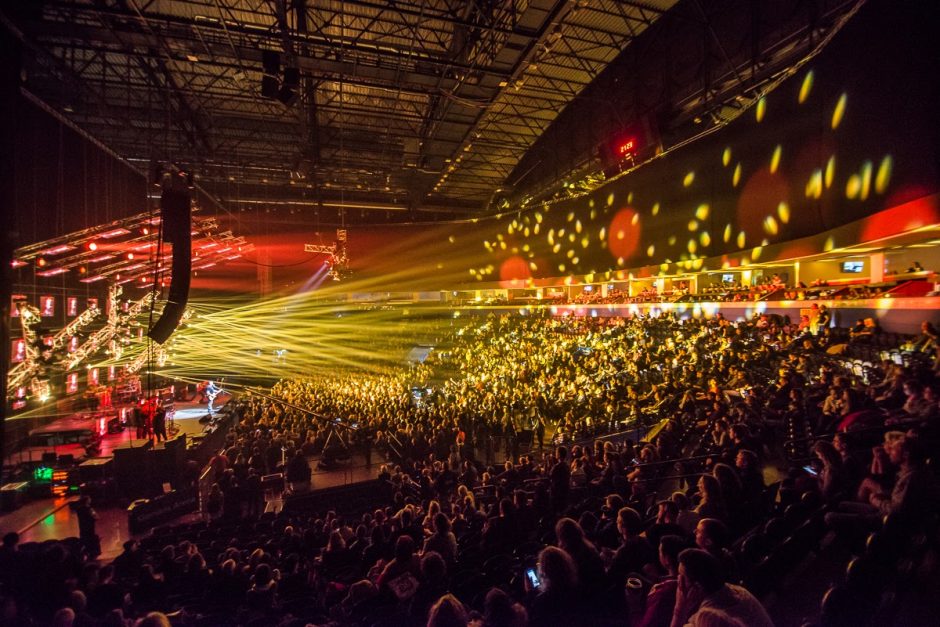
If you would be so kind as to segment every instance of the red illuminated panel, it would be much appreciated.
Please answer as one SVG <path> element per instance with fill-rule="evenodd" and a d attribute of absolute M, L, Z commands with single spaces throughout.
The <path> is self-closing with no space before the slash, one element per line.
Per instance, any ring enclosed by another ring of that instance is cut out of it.
<path fill-rule="evenodd" d="M 19 317 L 19 309 L 17 305 L 18 302 L 25 302 L 27 299 L 25 295 L 21 294 L 14 294 L 11 298 L 11 317 Z"/>
<path fill-rule="evenodd" d="M 78 315 L 78 298 L 74 297 L 69 297 L 67 300 L 67 315 L 71 317 Z"/>
<path fill-rule="evenodd" d="M 113 381 L 116 377 L 116 366 L 112 365 L 108 367 L 108 379 L 109 381 Z"/>
<path fill-rule="evenodd" d="M 66 392 L 70 394 L 78 391 L 78 373 L 73 372 L 66 375 Z"/>
<path fill-rule="evenodd" d="M 40 308 L 41 316 L 46 317 L 50 317 L 55 315 L 55 296 L 40 296 Z"/>
<path fill-rule="evenodd" d="M 26 345 L 25 340 L 21 338 L 22 339 L 12 340 L 11 361 L 15 363 L 24 361 L 26 356 Z"/>
<path fill-rule="evenodd" d="M 615 151 L 618 156 L 625 157 L 634 154 L 636 150 L 637 144 L 636 140 L 634 138 L 630 138 L 621 141 L 617 143 Z"/>
<path fill-rule="evenodd" d="M 98 298 L 93 297 L 87 299 L 87 306 L 89 309 L 98 307 Z"/>
<path fill-rule="evenodd" d="M 72 336 L 69 341 L 69 345 L 68 350 L 70 353 L 74 352 L 78 349 L 79 343 L 79 338 L 76 336 Z"/>
<path fill-rule="evenodd" d="M 99 381 L 99 368 L 93 368 L 88 370 L 88 386 L 94 386 L 98 385 Z"/>

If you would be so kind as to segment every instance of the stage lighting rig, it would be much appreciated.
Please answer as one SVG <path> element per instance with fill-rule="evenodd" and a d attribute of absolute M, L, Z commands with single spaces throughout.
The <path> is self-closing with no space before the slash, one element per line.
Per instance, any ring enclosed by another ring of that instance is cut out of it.
<path fill-rule="evenodd" d="M 334 281 L 339 281 L 350 276 L 349 261 L 346 244 L 347 242 L 347 231 L 344 229 L 337 229 L 337 235 L 336 240 L 332 245 L 312 244 L 304 244 L 304 252 L 327 255 L 329 267 L 328 274 Z"/>

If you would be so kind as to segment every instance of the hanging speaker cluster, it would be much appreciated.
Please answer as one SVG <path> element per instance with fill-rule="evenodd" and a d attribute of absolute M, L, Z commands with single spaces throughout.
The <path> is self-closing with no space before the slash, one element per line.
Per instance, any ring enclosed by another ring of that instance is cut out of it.
<path fill-rule="evenodd" d="M 292 105 L 297 99 L 300 77 L 299 69 L 295 67 L 286 67 L 281 76 L 281 54 L 275 51 L 265 50 L 262 54 L 263 74 L 262 78 L 261 91 L 262 96 L 269 99 L 277 100 L 288 106 Z"/>
<path fill-rule="evenodd" d="M 163 233 L 163 240 L 172 245 L 172 259 L 171 280 L 166 303 L 160 317 L 148 331 L 148 336 L 160 345 L 167 341 L 179 324 L 187 306 L 191 277 L 191 194 L 188 174 L 177 172 L 164 174 L 162 182 L 163 188 L 160 203 Z"/>

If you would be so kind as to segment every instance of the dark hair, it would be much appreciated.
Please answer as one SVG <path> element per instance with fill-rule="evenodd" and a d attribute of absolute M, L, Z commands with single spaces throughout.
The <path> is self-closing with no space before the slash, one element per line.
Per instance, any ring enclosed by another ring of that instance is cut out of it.
<path fill-rule="evenodd" d="M 660 538 L 660 544 L 659 548 L 661 553 L 668 559 L 671 564 L 678 566 L 678 561 L 679 555 L 684 549 L 688 548 L 689 542 L 679 535 L 665 535 Z"/>
<path fill-rule="evenodd" d="M 411 559 L 415 551 L 415 543 L 411 536 L 407 535 L 402 535 L 397 539 L 394 551 L 395 559 L 399 561 L 406 561 Z"/>
<path fill-rule="evenodd" d="M 543 549 L 539 554 L 538 560 L 542 571 L 548 583 L 547 587 L 562 592 L 573 592 L 577 586 L 577 573 L 574 561 L 567 552 L 559 548 L 550 546 Z"/>
<path fill-rule="evenodd" d="M 721 563 L 716 557 L 701 549 L 685 549 L 678 556 L 680 566 L 684 569 L 685 575 L 692 583 L 700 585 L 707 595 L 719 591 L 725 583 L 725 576 Z"/>
<path fill-rule="evenodd" d="M 465 609 L 459 600 L 451 594 L 446 594 L 436 601 L 429 611 L 427 627 L 466 627 L 468 618 Z"/>
<path fill-rule="evenodd" d="M 427 551 L 422 557 L 420 566 L 421 574 L 427 582 L 442 581 L 446 578 L 446 574 L 447 570 L 445 561 L 440 554 L 434 551 Z"/>
<path fill-rule="evenodd" d="M 618 513 L 618 521 L 620 524 L 628 533 L 633 534 L 639 533 L 642 527 L 642 520 L 639 514 L 635 509 L 628 507 L 622 507 Z"/>

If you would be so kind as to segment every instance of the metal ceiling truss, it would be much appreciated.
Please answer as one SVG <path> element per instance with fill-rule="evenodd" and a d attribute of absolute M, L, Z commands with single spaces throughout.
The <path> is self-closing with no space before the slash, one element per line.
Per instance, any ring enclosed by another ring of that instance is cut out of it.
<path fill-rule="evenodd" d="M 215 197 L 238 199 L 232 185 L 259 190 L 273 200 L 297 200 L 311 193 L 328 200 L 366 194 L 377 207 L 405 202 L 416 211 L 424 205 L 460 211 L 480 210 L 547 126 L 632 40 L 674 4 L 675 0 L 632 2 L 602 0 L 46 0 L 36 8 L 2 16 L 3 24 L 27 45 L 29 65 L 28 90 L 132 162 L 169 158 L 199 174 L 200 184 Z M 264 53 L 279 52 L 281 80 L 285 68 L 298 68 L 301 80 L 289 105 L 260 96 Z"/>

